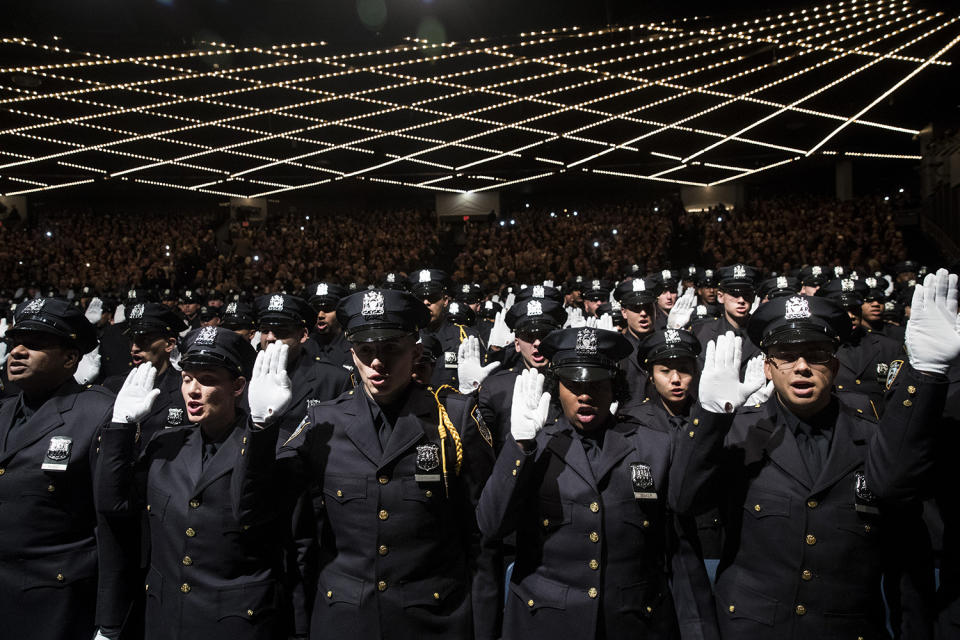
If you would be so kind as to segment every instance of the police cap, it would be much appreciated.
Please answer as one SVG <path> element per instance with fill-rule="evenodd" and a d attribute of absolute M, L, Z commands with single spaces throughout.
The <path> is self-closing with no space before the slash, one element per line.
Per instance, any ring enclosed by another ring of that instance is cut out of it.
<path fill-rule="evenodd" d="M 516 302 L 507 312 L 504 321 L 511 331 L 535 330 L 550 331 L 561 328 L 567 318 L 567 313 L 564 309 L 562 304 L 550 299 L 531 299 L 521 302 Z"/>
<path fill-rule="evenodd" d="M 349 294 L 347 288 L 341 285 L 325 281 L 312 284 L 307 288 L 304 297 L 313 308 L 329 305 L 335 307 L 339 300 Z"/>
<path fill-rule="evenodd" d="M 564 298 L 562 293 L 554 287 L 543 285 L 534 285 L 525 287 L 515 294 L 515 303 L 517 303 L 533 299 L 548 299 L 562 304 Z"/>
<path fill-rule="evenodd" d="M 770 299 L 778 297 L 795 295 L 799 293 L 801 286 L 800 279 L 789 276 L 776 276 L 762 281 L 757 288 L 757 296 L 761 298 L 766 297 Z"/>
<path fill-rule="evenodd" d="M 495 319 L 497 313 L 503 310 L 502 305 L 497 302 L 490 300 L 486 300 L 481 306 L 479 310 L 479 314 L 482 318 L 490 320 Z"/>
<path fill-rule="evenodd" d="M 396 272 L 388 272 L 384 277 L 380 283 L 379 288 L 384 289 L 403 290 L 407 290 L 406 278 L 402 273 Z"/>
<path fill-rule="evenodd" d="M 187 324 L 180 313 L 163 304 L 155 303 L 141 303 L 135 305 L 127 310 L 126 315 L 129 333 L 134 335 L 138 334 L 161 333 L 167 335 L 176 335 L 187 328 Z"/>
<path fill-rule="evenodd" d="M 605 279 L 593 279 L 585 282 L 581 290 L 584 299 L 596 301 L 605 301 L 608 299 L 613 287 L 611 283 Z"/>
<path fill-rule="evenodd" d="M 256 329 L 257 324 L 256 317 L 253 306 L 245 302 L 230 302 L 222 308 L 221 315 L 221 325 L 232 330 L 243 329 L 248 329 L 252 330 Z"/>
<path fill-rule="evenodd" d="M 618 332 L 586 327 L 555 330 L 542 340 L 539 350 L 550 362 L 550 370 L 561 379 L 577 382 L 609 379 L 614 378 L 618 370 L 618 362 L 632 353 L 631 343 Z"/>
<path fill-rule="evenodd" d="M 275 293 L 257 297 L 254 304 L 259 324 L 271 325 L 290 325 L 311 326 L 315 323 L 317 315 L 315 310 L 301 298 L 289 294 Z"/>
<path fill-rule="evenodd" d="M 681 329 L 665 329 L 651 333 L 639 343 L 637 351 L 637 359 L 639 364 L 645 368 L 654 363 L 677 358 L 696 358 L 702 349 L 700 343 L 694 335 L 688 331 Z"/>
<path fill-rule="evenodd" d="M 386 340 L 416 333 L 428 325 L 430 317 L 429 311 L 421 301 L 408 292 L 382 289 L 374 289 L 352 294 L 341 300 L 337 308 L 337 320 L 343 329 L 348 340 L 355 343 Z"/>
<path fill-rule="evenodd" d="M 819 289 L 817 295 L 829 298 L 844 307 L 859 307 L 863 302 L 869 290 L 867 284 L 862 281 L 849 278 L 837 278 L 830 281 Z"/>
<path fill-rule="evenodd" d="M 614 299 L 618 301 L 621 305 L 629 308 L 635 306 L 641 306 L 653 303 L 662 291 L 662 285 L 654 279 L 649 278 L 634 278 L 621 282 L 614 291 Z"/>
<path fill-rule="evenodd" d="M 719 287 L 725 291 L 746 290 L 754 290 L 755 284 L 759 274 L 756 268 L 740 263 L 722 267 L 719 270 Z"/>
<path fill-rule="evenodd" d="M 445 271 L 435 269 L 423 269 L 414 272 L 409 276 L 407 282 L 409 291 L 419 299 L 421 300 L 425 298 L 433 299 L 441 296 L 445 294 L 449 282 L 449 278 Z"/>
<path fill-rule="evenodd" d="M 84 354 L 94 349 L 99 344 L 94 326 L 85 317 L 83 311 L 64 298 L 55 297 L 53 298 L 38 298 L 22 302 L 14 310 L 14 325 L 8 330 L 6 335 L 15 340 L 29 332 L 39 332 L 54 335 L 75 346 Z"/>
<path fill-rule="evenodd" d="M 483 297 L 483 291 L 479 284 L 473 283 L 463 283 L 456 286 L 456 291 L 454 299 L 465 304 L 477 304 Z"/>
<path fill-rule="evenodd" d="M 476 319 L 476 314 L 466 303 L 455 301 L 451 301 L 447 307 L 446 313 L 447 317 L 452 323 L 460 325 L 471 325 L 475 323 Z"/>
<path fill-rule="evenodd" d="M 828 341 L 837 344 L 846 338 L 852 330 L 849 315 L 834 301 L 824 297 L 789 296 L 776 298 L 760 306 L 752 316 L 747 327 L 747 332 L 751 340 L 763 350 L 775 344 L 785 344 Z"/>
<path fill-rule="evenodd" d="M 828 281 L 830 272 L 828 268 L 818 265 L 808 265 L 800 270 L 799 277 L 802 286 L 820 287 Z"/>
<path fill-rule="evenodd" d="M 243 376 L 250 379 L 256 357 L 256 352 L 248 340 L 231 330 L 223 327 L 207 326 L 192 330 L 183 338 L 180 366 L 185 370 L 212 368 L 223 368 L 235 376 Z"/>

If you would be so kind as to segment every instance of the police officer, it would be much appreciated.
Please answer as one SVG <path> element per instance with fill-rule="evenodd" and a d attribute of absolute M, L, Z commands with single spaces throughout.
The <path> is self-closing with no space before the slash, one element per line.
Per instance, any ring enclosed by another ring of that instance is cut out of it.
<path fill-rule="evenodd" d="M 673 436 L 630 422 L 617 422 L 610 405 L 625 398 L 625 381 L 616 364 L 630 353 L 630 343 L 616 332 L 585 327 L 560 330 L 549 334 L 541 346 L 550 361 L 550 369 L 558 384 L 544 394 L 544 376 L 533 369 L 524 372 L 516 381 L 511 419 L 511 431 L 484 492 L 476 515 L 484 536 L 497 539 L 516 531 L 517 555 L 509 583 L 502 638 L 675 638 L 679 635 L 677 615 L 668 579 L 672 521 L 665 504 Z M 548 407 L 552 395 L 557 393 L 563 413 L 557 423 L 547 424 Z"/>
<path fill-rule="evenodd" d="M 482 343 L 489 345 L 489 338 L 490 332 L 493 327 L 494 321 L 498 312 L 502 311 L 503 307 L 500 303 L 490 300 L 486 300 L 479 305 L 477 329 Z"/>
<path fill-rule="evenodd" d="M 671 504 L 681 514 L 705 505 L 720 504 L 725 530 L 723 557 L 715 587 L 722 636 L 734 638 L 886 637 L 881 578 L 886 573 L 886 585 L 900 585 L 900 571 L 914 562 L 911 538 L 920 520 L 917 512 L 904 505 L 880 502 L 870 490 L 872 480 L 865 472 L 871 436 L 896 422 L 928 419 L 942 401 L 943 391 L 921 382 L 896 394 L 879 427 L 869 414 L 844 406 L 832 392 L 832 382 L 839 365 L 833 353 L 851 327 L 848 316 L 837 304 L 823 297 L 778 297 L 760 307 L 749 323 L 749 336 L 765 350 L 765 376 L 773 381 L 775 393 L 759 407 L 739 408 L 750 391 L 739 383 L 739 340 L 730 332 L 709 344 L 699 387 L 700 410 L 685 437 L 681 435 L 670 482 Z M 905 625 L 926 624 L 916 600 L 904 597 Z"/>
<path fill-rule="evenodd" d="M 479 406 L 486 425 L 491 429 L 494 437 L 494 449 L 498 455 L 510 432 L 510 410 L 516 378 L 526 369 L 545 369 L 549 362 L 540 350 L 541 342 L 549 333 L 562 327 L 568 317 L 561 303 L 549 298 L 529 298 L 524 301 L 515 303 L 506 314 L 506 324 L 514 332 L 516 352 L 520 355 L 520 361 L 515 365 L 494 373 L 485 379 L 479 391 Z M 551 420 L 557 416 L 558 408 L 555 404 L 550 416 Z"/>
<path fill-rule="evenodd" d="M 613 288 L 612 284 L 607 279 L 596 279 L 584 282 L 584 288 L 582 294 L 584 315 L 587 317 L 597 317 L 597 311 L 600 305 L 609 300 L 609 296 Z"/>
<path fill-rule="evenodd" d="M 461 343 L 469 336 L 479 336 L 475 328 L 462 325 L 455 325 L 447 319 L 447 306 L 450 300 L 447 290 L 449 279 L 445 272 L 435 269 L 424 269 L 413 272 L 408 279 L 408 287 L 411 293 L 427 307 L 430 315 L 429 325 L 423 330 L 435 336 L 443 348 L 443 361 L 436 366 L 431 384 L 435 389 L 447 384 L 458 388 L 457 371 L 457 354 Z"/>
<path fill-rule="evenodd" d="M 257 322 L 255 312 L 252 305 L 246 302 L 232 301 L 223 306 L 221 313 L 220 326 L 232 330 L 248 340 L 253 339 L 257 331 Z M 259 339 L 256 339 L 256 346 L 259 347 Z"/>
<path fill-rule="evenodd" d="M 863 282 L 868 286 L 864 294 L 861 309 L 861 324 L 868 332 L 881 334 L 903 344 L 905 336 L 905 327 L 895 325 L 885 321 L 884 312 L 887 300 L 885 292 L 886 279 L 871 276 L 864 278 Z"/>
<path fill-rule="evenodd" d="M 98 508 L 107 518 L 136 518 L 143 509 L 148 514 L 150 539 L 149 569 L 142 585 L 146 598 L 145 639 L 284 638 L 289 630 L 289 603 L 282 589 L 282 541 L 287 521 L 280 517 L 244 528 L 235 517 L 236 487 L 233 476 L 244 442 L 247 419 L 241 401 L 256 355 L 249 342 L 227 328 L 205 327 L 190 332 L 184 340 L 182 393 L 188 409 L 189 426 L 170 428 L 156 434 L 138 455 L 136 423 L 147 415 L 156 396 L 153 367 L 148 362 L 130 373 L 118 396 L 110 427 L 104 430 L 97 473 Z M 290 509 L 285 497 L 277 494 L 278 514 Z"/>
<path fill-rule="evenodd" d="M 9 379 L 20 388 L 20 394 L 0 400 L 0 558 L 0 613 L 4 637 L 90 640 L 96 632 L 95 617 L 98 613 L 98 573 L 95 535 L 96 517 L 93 495 L 93 479 L 98 434 L 109 422 L 114 395 L 102 387 L 81 388 L 72 377 L 83 354 L 98 346 L 94 329 L 79 309 L 63 298 L 38 298 L 18 304 L 14 314 L 15 324 L 5 335 L 10 349 L 7 366 Z"/>
<path fill-rule="evenodd" d="M 313 308 L 301 298 L 287 294 L 266 294 L 255 299 L 255 306 L 261 337 L 261 351 L 274 342 L 282 342 L 288 346 L 287 371 L 292 382 L 292 399 L 285 414 L 278 417 L 281 431 L 286 437 L 295 429 L 310 406 L 335 398 L 352 386 L 349 373 L 342 367 L 320 361 L 315 357 L 311 357 L 303 346 L 308 340 L 308 328 L 315 323 L 317 315 Z"/>
<path fill-rule="evenodd" d="M 801 289 L 800 291 L 802 295 L 811 296 L 816 295 L 821 286 L 827 283 L 829 279 L 827 268 L 819 265 L 808 265 L 801 269 L 798 276 L 801 282 Z"/>
<path fill-rule="evenodd" d="M 133 366 L 131 355 L 132 340 L 127 330 L 128 326 L 126 316 L 134 305 L 155 301 L 153 294 L 149 290 L 141 288 L 134 288 L 126 291 L 122 301 L 124 309 L 124 320 L 115 319 L 113 324 L 104 327 L 100 335 L 100 341 L 99 352 L 101 357 L 100 380 L 105 381 L 108 377 L 120 375 L 125 376 Z"/>
<path fill-rule="evenodd" d="M 799 279 L 791 276 L 781 276 L 772 277 L 761 281 L 757 288 L 757 296 L 760 300 L 761 304 L 770 300 L 776 297 L 797 295 L 802 287 Z"/>
<path fill-rule="evenodd" d="M 253 425 L 240 463 L 245 473 L 240 519 L 251 524 L 270 517 L 277 493 L 298 492 L 309 481 L 318 481 L 325 499 L 325 512 L 320 518 L 319 580 L 310 628 L 311 638 L 443 638 L 471 636 L 471 547 L 477 544 L 474 509 L 492 460 L 490 446 L 459 437 L 464 428 L 439 412 L 437 398 L 410 377 L 421 352 L 416 333 L 429 322 L 429 313 L 421 300 L 404 292 L 374 289 L 346 297 L 338 308 L 338 317 L 351 343 L 362 385 L 332 401 L 310 408 L 301 425 L 274 456 L 279 431 L 269 417 L 282 409 L 289 398 L 288 383 L 283 380 L 282 352 L 273 347 L 260 355 L 249 394 Z"/>
<path fill-rule="evenodd" d="M 330 282 L 319 282 L 308 287 L 306 299 L 317 313 L 316 321 L 310 330 L 310 338 L 305 347 L 307 352 L 320 360 L 352 371 L 353 367 L 350 348 L 336 319 L 336 307 L 340 300 L 348 294 L 346 287 Z"/>
<path fill-rule="evenodd" d="M 614 291 L 614 297 L 621 305 L 621 312 L 626 322 L 625 336 L 633 348 L 632 353 L 620 364 L 626 373 L 628 385 L 631 395 L 642 395 L 646 385 L 647 373 L 636 356 L 639 343 L 654 331 L 654 320 L 656 316 L 656 302 L 659 295 L 659 285 L 651 278 L 633 278 L 621 282 Z"/>
<path fill-rule="evenodd" d="M 705 307 L 705 315 L 715 315 L 719 316 L 722 312 L 722 308 L 717 301 L 717 281 L 714 269 L 703 269 L 698 271 L 696 282 L 696 286 L 697 304 Z"/>
<path fill-rule="evenodd" d="M 184 289 L 181 293 L 178 299 L 178 307 L 180 311 L 184 316 L 187 323 L 190 328 L 197 328 L 201 326 L 203 321 L 199 313 L 200 308 L 203 303 L 202 296 L 195 289 Z"/>
<path fill-rule="evenodd" d="M 746 338 L 746 328 L 751 316 L 751 307 L 756 298 L 755 284 L 758 274 L 755 268 L 741 263 L 719 268 L 719 287 L 718 300 L 724 309 L 723 316 L 714 320 L 705 320 L 693 328 L 693 332 L 700 342 L 702 349 L 700 359 L 702 365 L 706 344 L 729 331 L 733 331 L 735 335 L 744 338 L 741 354 L 743 359 L 742 366 L 744 370 L 748 361 L 760 353 L 760 349 Z"/>
<path fill-rule="evenodd" d="M 679 272 L 675 270 L 664 269 L 655 273 L 648 275 L 657 283 L 659 292 L 656 303 L 656 316 L 654 322 L 656 328 L 661 329 L 666 328 L 668 315 L 676 303 L 679 296 L 677 289 L 680 282 Z"/>

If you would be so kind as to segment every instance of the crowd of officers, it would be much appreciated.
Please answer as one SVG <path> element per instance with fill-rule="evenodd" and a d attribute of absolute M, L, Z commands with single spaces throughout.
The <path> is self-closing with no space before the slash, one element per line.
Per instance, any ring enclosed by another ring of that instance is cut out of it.
<path fill-rule="evenodd" d="M 587 638 L 776 639 L 960 638 L 960 552 L 955 485 L 950 473 L 960 411 L 960 342 L 956 276 L 905 261 L 884 274 L 813 265 L 788 275 L 762 274 L 747 264 L 627 274 L 619 282 L 588 278 L 517 285 L 492 293 L 433 269 L 387 275 L 377 288 L 319 281 L 296 295 L 132 290 L 112 299 L 87 289 L 62 297 L 29 290 L 0 328 L 5 333 L 0 410 L 0 611 L 6 637 L 47 639 L 376 638 Z"/>

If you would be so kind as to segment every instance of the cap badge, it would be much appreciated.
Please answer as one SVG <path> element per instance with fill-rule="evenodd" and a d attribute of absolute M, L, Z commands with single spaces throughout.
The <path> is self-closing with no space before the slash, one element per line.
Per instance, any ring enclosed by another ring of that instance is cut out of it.
<path fill-rule="evenodd" d="M 534 298 L 544 298 L 545 294 L 544 287 L 541 285 L 533 285 L 532 296 Z"/>
<path fill-rule="evenodd" d="M 841 290 L 844 292 L 850 292 L 854 291 L 854 281 L 850 279 L 845 279 L 841 281 Z"/>
<path fill-rule="evenodd" d="M 707 309 L 705 305 L 697 305 L 695 312 L 698 317 L 702 317 L 706 316 L 707 312 Z"/>
<path fill-rule="evenodd" d="M 661 273 L 661 278 L 665 281 L 670 280 L 672 276 L 671 271 L 669 270 L 662 270 Z"/>
<path fill-rule="evenodd" d="M 667 345 L 673 345 L 677 344 L 681 342 L 681 337 L 679 333 L 676 329 L 667 329 L 664 333 L 664 340 Z"/>
<path fill-rule="evenodd" d="M 872 289 L 877 288 L 877 279 L 873 277 L 867 277 L 864 281 L 868 287 Z"/>
<path fill-rule="evenodd" d="M 884 309 L 887 311 L 894 311 L 895 309 L 895 303 L 891 301 L 889 301 L 884 304 Z"/>
<path fill-rule="evenodd" d="M 787 278 L 783 276 L 778 276 L 776 282 L 777 288 L 783 289 L 788 287 L 788 283 Z"/>
<path fill-rule="evenodd" d="M 383 295 L 378 291 L 370 291 L 363 296 L 361 315 L 366 319 L 383 316 L 385 308 Z"/>
<path fill-rule="evenodd" d="M 231 302 L 226 306 L 225 313 L 229 314 L 233 314 L 236 313 L 237 309 L 237 303 L 235 302 Z"/>
<path fill-rule="evenodd" d="M 470 285 L 468 284 L 464 284 L 462 287 L 462 293 L 469 293 L 471 289 Z"/>
<path fill-rule="evenodd" d="M 808 300 L 802 297 L 796 296 L 789 298 L 786 302 L 784 318 L 787 320 L 793 320 L 810 318 L 811 314 Z"/>
<path fill-rule="evenodd" d="M 841 277 L 844 275 L 844 271 L 843 267 L 837 266 L 836 265 L 833 269 L 835 277 Z"/>
<path fill-rule="evenodd" d="M 129 319 L 137 319 L 142 318 L 144 311 L 144 304 L 138 304 L 133 307 L 130 313 Z"/>
<path fill-rule="evenodd" d="M 704 274 L 706 278 L 713 278 L 714 276 L 714 270 L 710 269 L 704 270 Z"/>
<path fill-rule="evenodd" d="M 390 283 L 395 283 L 396 279 L 396 275 L 393 273 L 388 273 L 386 277 L 386 281 Z"/>
<path fill-rule="evenodd" d="M 316 296 L 323 296 L 328 295 L 328 284 L 324 283 L 317 284 Z"/>
<path fill-rule="evenodd" d="M 733 269 L 733 278 L 740 279 L 746 278 L 746 270 L 743 264 L 736 264 Z"/>
<path fill-rule="evenodd" d="M 592 289 L 594 290 L 598 290 L 602 287 L 600 287 L 601 284 L 599 280 L 593 280 L 591 284 Z"/>
<path fill-rule="evenodd" d="M 632 290 L 635 292 L 645 291 L 645 281 L 641 278 L 636 278 L 632 280 Z"/>
<path fill-rule="evenodd" d="M 208 326 L 201 329 L 194 343 L 195 344 L 205 346 L 211 346 L 215 345 L 217 332 L 216 327 Z"/>
<path fill-rule="evenodd" d="M 460 311 L 459 307 L 459 303 L 455 302 L 451 302 L 448 307 L 448 310 L 449 314 L 454 315 L 459 313 Z"/>
<path fill-rule="evenodd" d="M 527 316 L 539 316 L 543 314 L 542 305 L 541 301 L 535 300 L 530 300 L 527 305 Z"/>
<path fill-rule="evenodd" d="M 127 297 L 128 299 L 132 299 L 137 297 L 136 290 L 132 289 L 127 292 Z"/>
<path fill-rule="evenodd" d="M 484 304 L 484 308 L 487 310 L 492 310 L 493 308 L 493 302 L 488 300 Z"/>
<path fill-rule="evenodd" d="M 284 311 L 284 301 L 282 295 L 274 295 L 269 299 L 268 311 Z"/>
<path fill-rule="evenodd" d="M 813 266 L 812 268 L 811 266 L 811 271 L 812 275 L 817 276 L 823 275 L 822 274 L 822 268 L 819 266 Z"/>
<path fill-rule="evenodd" d="M 631 267 L 631 271 L 634 273 L 638 272 L 640 269 L 638 264 L 633 264 Z"/>
<path fill-rule="evenodd" d="M 575 349 L 578 354 L 585 355 L 595 355 L 598 351 L 597 335 L 594 329 L 585 328 L 578 331 Z"/>
<path fill-rule="evenodd" d="M 622 306 L 619 302 L 615 300 L 611 300 L 610 303 L 612 312 L 613 311 L 620 311 L 622 310 Z"/>
<path fill-rule="evenodd" d="M 695 276 L 697 271 L 696 267 L 692 266 L 690 266 L 687 271 L 689 276 Z"/>
<path fill-rule="evenodd" d="M 575 282 L 578 283 L 582 283 L 583 281 L 583 277 L 579 275 L 575 278 Z"/>
<path fill-rule="evenodd" d="M 23 314 L 34 314 L 39 313 L 42 309 L 47 299 L 39 298 L 36 299 L 32 300 L 27 304 L 23 310 Z"/>
<path fill-rule="evenodd" d="M 427 283 L 431 281 L 430 271 L 425 269 L 419 272 L 419 283 Z"/>

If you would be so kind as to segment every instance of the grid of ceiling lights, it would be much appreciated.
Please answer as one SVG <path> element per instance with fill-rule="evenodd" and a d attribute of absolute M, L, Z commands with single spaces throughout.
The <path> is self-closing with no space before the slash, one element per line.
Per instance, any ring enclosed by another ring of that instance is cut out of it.
<path fill-rule="evenodd" d="M 951 66 L 945 55 L 960 42 L 960 17 L 924 11 L 902 0 L 845 1 L 719 26 L 700 19 L 612 27 L 593 31 L 570 27 L 521 34 L 511 38 L 434 43 L 412 38 L 393 48 L 336 54 L 323 41 L 246 48 L 213 41 L 185 52 L 127 57 L 71 49 L 59 38 L 47 43 L 13 37 L 0 39 L 0 50 L 38 63 L 0 68 L 0 113 L 6 111 L 0 133 L 0 178 L 7 195 L 20 195 L 114 179 L 234 197 L 265 197 L 347 180 L 364 180 L 442 192 L 467 193 L 495 189 L 575 170 L 649 181 L 712 186 L 817 155 L 914 160 L 916 128 L 871 120 L 866 114 L 924 70 Z M 858 96 L 856 113 L 835 113 L 814 108 L 815 98 L 880 65 L 884 72 L 874 95 Z M 772 121 L 787 112 L 816 121 L 820 136 L 795 147 L 762 136 Z M 848 127 L 869 128 L 877 148 L 861 149 L 839 146 Z M 730 142 L 772 161 L 751 167 L 729 164 Z M 280 106 L 258 106 L 258 91 L 285 97 Z M 737 129 L 719 132 L 708 124 L 717 113 Z M 700 146 L 678 156 L 675 135 Z M 314 110 L 332 106 L 349 115 L 325 118 Z M 654 172 L 628 170 L 654 161 L 665 167 Z M 626 139 L 609 139 L 626 130 L 638 133 Z M 263 129 L 264 115 L 281 124 Z"/>

